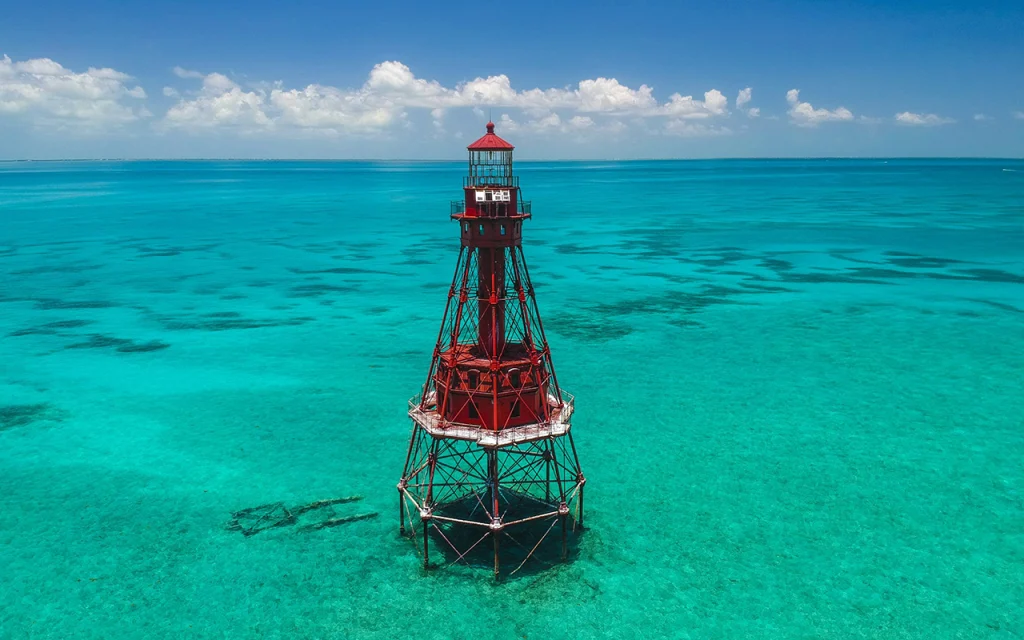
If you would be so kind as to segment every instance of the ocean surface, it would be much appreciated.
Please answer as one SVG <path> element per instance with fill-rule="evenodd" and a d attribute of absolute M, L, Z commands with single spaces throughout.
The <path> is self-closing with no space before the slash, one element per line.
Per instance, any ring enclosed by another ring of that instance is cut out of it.
<path fill-rule="evenodd" d="M 458 229 L 449 219 L 449 200 L 460 199 L 464 163 L 340 162 L 0 162 L 0 638 L 1024 638 L 1024 160 L 738 160 L 716 161 L 517 163 L 523 189 L 535 212 L 525 229 L 525 248 L 561 384 L 578 398 L 573 431 L 587 483 L 587 528 L 567 563 L 494 582 L 487 568 L 423 569 L 415 545 L 399 537 L 396 488 L 411 431 L 405 404 L 425 379 L 457 253 Z M 247 536 L 231 526 L 234 512 L 279 502 L 293 507 L 344 496 L 362 496 L 307 520 Z M 315 518 L 369 517 L 319 529 Z"/>

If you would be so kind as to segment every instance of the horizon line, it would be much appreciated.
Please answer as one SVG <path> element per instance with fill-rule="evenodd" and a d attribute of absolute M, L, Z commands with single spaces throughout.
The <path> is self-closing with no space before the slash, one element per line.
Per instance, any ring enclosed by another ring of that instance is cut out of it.
<path fill-rule="evenodd" d="M 727 156 L 700 158 L 688 157 L 573 158 L 521 158 L 514 161 L 520 163 L 567 162 L 642 162 L 663 161 L 667 162 L 690 161 L 694 162 L 732 160 L 738 161 L 751 160 L 951 160 L 1024 160 L 1024 156 L 989 156 L 977 155 L 953 156 L 909 155 L 887 156 Z M 44 162 L 185 162 L 206 161 L 210 162 L 227 161 L 274 162 L 408 162 L 431 163 L 464 163 L 465 159 L 437 158 L 377 158 L 371 157 L 357 158 L 247 157 L 92 157 L 78 158 L 0 158 L 0 163 Z"/>

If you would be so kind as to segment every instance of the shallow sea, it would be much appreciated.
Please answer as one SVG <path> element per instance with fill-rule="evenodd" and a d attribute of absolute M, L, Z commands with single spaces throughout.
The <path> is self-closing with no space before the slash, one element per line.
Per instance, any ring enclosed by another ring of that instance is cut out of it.
<path fill-rule="evenodd" d="M 197 162 L 0 163 L 0 638 L 538 638 L 546 636 L 640 638 L 1017 638 L 1024 636 L 1024 160 L 791 160 L 518 164 L 523 189 L 535 212 L 525 231 L 526 252 L 561 384 L 578 398 L 573 432 L 588 482 L 586 530 L 567 564 L 524 572 L 497 584 L 483 567 L 424 571 L 415 546 L 398 536 L 396 490 L 410 431 L 405 406 L 425 377 L 456 256 L 458 230 L 448 218 L 448 200 L 459 199 L 463 163 Z M 379 515 L 330 528 L 279 527 L 248 537 L 228 527 L 233 512 L 268 503 L 295 505 L 353 494 L 363 500 L 331 507 L 333 516 Z"/>

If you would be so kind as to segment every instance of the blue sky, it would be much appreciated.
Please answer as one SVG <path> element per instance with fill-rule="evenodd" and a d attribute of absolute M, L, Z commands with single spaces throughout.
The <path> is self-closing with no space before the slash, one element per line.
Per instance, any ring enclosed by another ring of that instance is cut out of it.
<path fill-rule="evenodd" d="M 489 114 L 525 158 L 556 158 L 872 156 L 1024 156 L 1024 2 L 663 2 L 516 3 L 332 2 L 98 2 L 12 3 L 0 21 L 0 158 L 139 157 L 461 158 L 464 146 L 481 133 Z"/>

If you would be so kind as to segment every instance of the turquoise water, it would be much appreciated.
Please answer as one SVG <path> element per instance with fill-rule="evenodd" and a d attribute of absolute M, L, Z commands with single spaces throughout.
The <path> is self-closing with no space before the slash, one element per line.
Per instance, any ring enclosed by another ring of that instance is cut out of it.
<path fill-rule="evenodd" d="M 571 563 L 495 583 L 486 569 L 422 570 L 415 547 L 397 536 L 397 483 L 410 431 L 405 402 L 424 381 L 456 255 L 458 230 L 448 219 L 448 200 L 459 199 L 463 163 L 182 162 L 0 163 L 0 638 L 544 637 L 813 638 L 1020 638 L 1024 631 L 1024 161 L 796 160 L 519 164 L 524 193 L 536 212 L 526 231 L 526 252 L 561 383 L 578 398 L 574 434 L 587 478 L 587 530 Z M 277 501 L 291 506 L 353 494 L 364 499 L 328 509 L 331 517 L 380 514 L 332 528 L 280 527 L 247 537 L 228 528 L 232 512 Z"/>

